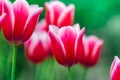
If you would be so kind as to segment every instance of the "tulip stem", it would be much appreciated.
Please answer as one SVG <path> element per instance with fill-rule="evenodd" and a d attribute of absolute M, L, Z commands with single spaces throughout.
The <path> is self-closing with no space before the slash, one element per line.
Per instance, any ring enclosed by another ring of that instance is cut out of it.
<path fill-rule="evenodd" d="M 12 63 L 11 76 L 11 80 L 15 80 L 15 71 L 16 59 L 16 47 L 17 46 L 13 45 L 13 52 L 12 59 Z"/>
<path fill-rule="evenodd" d="M 83 73 L 82 78 L 83 76 L 82 80 L 86 80 L 87 72 L 88 68 L 85 67 Z"/>
<path fill-rule="evenodd" d="M 33 80 L 35 80 L 36 74 L 36 65 L 33 64 Z"/>
<path fill-rule="evenodd" d="M 71 70 L 69 66 L 68 69 L 68 80 L 71 80 Z"/>

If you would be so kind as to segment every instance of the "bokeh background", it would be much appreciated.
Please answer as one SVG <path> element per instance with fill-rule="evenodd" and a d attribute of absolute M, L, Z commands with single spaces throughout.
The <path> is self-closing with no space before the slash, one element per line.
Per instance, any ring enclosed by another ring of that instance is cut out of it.
<path fill-rule="evenodd" d="M 86 35 L 95 35 L 104 40 L 104 46 L 101 55 L 100 59 L 97 65 L 93 67 L 88 69 L 88 74 L 87 72 L 86 80 L 110 80 L 109 77 L 109 71 L 111 64 L 112 61 L 115 55 L 120 56 L 120 0 L 59 0 L 65 3 L 67 5 L 71 4 L 71 3 L 75 5 L 75 19 L 74 23 L 79 23 L 83 28 L 85 25 L 86 29 Z M 27 61 L 27 60 L 24 54 L 24 49 L 23 45 L 17 47 L 17 55 L 16 72 L 15 77 L 16 75 L 16 80 L 33 80 L 33 72 L 36 77 L 36 80 L 67 80 L 67 69 L 64 67 L 58 64 L 54 59 L 50 58 L 49 58 L 45 60 L 39 64 L 38 65 L 34 65 Z M 0 44 L 0 80 L 10 80 L 12 53 L 12 48 L 10 44 L 6 41 L 1 31 Z M 77 64 L 78 65 L 73 66 L 71 71 L 72 75 L 72 80 L 81 80 L 81 76 L 83 72 L 83 68 L 81 65 Z M 39 4 L 39 6 L 44 7 L 44 3 L 47 2 L 51 1 L 49 0 L 27 0 L 29 4 Z M 40 20 L 44 18 L 45 12 L 45 8 L 44 11 L 40 17 Z M 14 2 L 14 0 L 10 0 L 13 2 Z M 35 66 L 35 71 L 34 69 Z"/>

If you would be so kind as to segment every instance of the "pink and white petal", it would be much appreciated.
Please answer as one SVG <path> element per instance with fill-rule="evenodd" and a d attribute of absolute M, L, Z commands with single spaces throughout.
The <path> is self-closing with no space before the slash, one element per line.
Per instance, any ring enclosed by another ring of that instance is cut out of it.
<path fill-rule="evenodd" d="M 76 31 L 78 35 L 80 31 L 80 26 L 77 22 L 77 24 L 74 24 L 73 27 Z"/>
<path fill-rule="evenodd" d="M 2 26 L 2 24 L 6 16 L 6 13 L 3 13 L 0 17 L 0 30 Z"/>
<path fill-rule="evenodd" d="M 56 25 L 57 25 L 57 20 L 58 22 L 59 17 L 61 14 L 66 8 L 66 6 L 64 5 L 65 4 L 59 1 L 52 1 L 50 5 L 52 7 L 54 14 L 54 20 L 53 24 Z"/>
<path fill-rule="evenodd" d="M 75 57 L 75 53 L 74 49 L 75 45 L 75 40 L 77 35 L 76 31 L 73 27 L 69 26 L 65 27 L 63 27 L 59 29 L 58 34 L 60 37 L 64 45 L 66 53 L 65 56 L 66 54 L 66 59 L 68 66 L 72 66 L 74 62 Z"/>
<path fill-rule="evenodd" d="M 94 47 L 92 51 L 91 60 L 90 61 L 92 62 L 90 62 L 92 66 L 96 64 L 98 62 L 100 55 L 101 51 L 104 41 L 102 40 L 98 40 L 94 46 Z"/>
<path fill-rule="evenodd" d="M 72 26 L 74 21 L 74 5 L 70 4 L 72 5 L 68 6 L 68 8 L 63 11 L 59 18 L 57 23 L 59 27 L 66 26 L 70 26 L 68 25 Z"/>
<path fill-rule="evenodd" d="M 12 41 L 13 39 L 13 31 L 14 23 L 15 19 L 13 9 L 10 3 L 9 4 L 7 0 L 5 0 L 4 9 L 5 14 L 6 12 L 6 16 L 5 16 L 2 26 L 3 24 L 3 29 L 4 35 L 8 41 Z"/>
<path fill-rule="evenodd" d="M 29 16 L 25 25 L 24 31 L 22 35 L 21 34 L 21 38 L 22 42 L 24 42 L 29 39 L 29 38 L 32 34 L 34 30 L 38 20 L 39 16 L 41 13 L 43 9 L 44 8 L 40 8 L 33 13 L 35 14 L 32 14 Z"/>
<path fill-rule="evenodd" d="M 120 62 L 119 58 L 116 56 L 115 56 L 113 61 L 111 65 L 110 72 L 111 77 L 112 76 L 114 71 L 115 71 L 116 67 Z"/>
<path fill-rule="evenodd" d="M 53 53 L 55 57 L 59 64 L 66 66 L 65 53 L 66 55 L 64 46 L 59 36 L 55 33 L 51 31 L 49 31 L 50 42 L 51 44 L 50 45 Z"/>
<path fill-rule="evenodd" d="M 53 24 L 54 20 L 54 13 L 52 8 L 49 4 L 49 3 L 46 2 L 45 5 L 46 13 L 45 18 L 47 22 L 47 24 Z"/>
<path fill-rule="evenodd" d="M 110 79 L 113 80 L 120 80 L 120 63 L 118 63 L 114 68 L 113 72 L 112 73 L 114 74 L 110 75 Z"/>
<path fill-rule="evenodd" d="M 49 31 L 53 32 L 57 34 L 58 34 L 58 32 L 59 28 L 57 26 L 53 25 L 49 25 Z"/>
<path fill-rule="evenodd" d="M 13 36 L 14 34 L 14 40 L 17 40 L 18 41 L 20 37 L 23 32 L 25 24 L 30 13 L 29 12 L 29 5 L 26 0 L 17 0 L 13 3 L 12 7 L 13 6 L 14 13 L 15 17 L 14 32 Z"/>
<path fill-rule="evenodd" d="M 84 55 L 85 51 L 83 37 L 85 32 L 85 28 L 81 28 L 83 29 L 79 31 L 79 33 L 76 38 L 75 45 L 75 63 L 77 63 L 81 58 L 81 61 L 83 61 L 85 57 L 85 53 Z"/>
<path fill-rule="evenodd" d="M 1 16 L 4 10 L 4 0 L 0 0 L 0 14 Z"/>

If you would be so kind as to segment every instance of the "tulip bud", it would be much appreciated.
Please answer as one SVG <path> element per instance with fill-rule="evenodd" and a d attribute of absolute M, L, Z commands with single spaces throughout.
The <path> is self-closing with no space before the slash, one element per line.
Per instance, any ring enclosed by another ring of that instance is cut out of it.
<path fill-rule="evenodd" d="M 40 62 L 44 60 L 50 53 L 49 40 L 47 32 L 43 31 L 42 32 L 38 31 L 40 32 L 35 31 L 32 35 L 30 39 L 25 43 L 25 52 L 27 59 L 31 62 L 35 64 Z"/>
<path fill-rule="evenodd" d="M 78 40 L 77 51 L 76 51 L 78 55 L 79 53 L 79 58 L 80 64 L 81 64 L 86 67 L 90 67 L 93 66 L 98 62 L 100 55 L 103 44 L 103 40 L 100 39 L 95 36 L 91 36 L 87 37 L 86 36 L 82 39 L 84 40 Z M 83 45 L 78 45 L 81 44 Z"/>
<path fill-rule="evenodd" d="M 68 26 L 61 27 L 60 30 L 58 27 L 51 25 L 49 30 L 49 34 L 50 38 L 51 47 L 53 54 L 58 62 L 60 64 L 64 66 L 71 67 L 71 66 L 76 64 L 78 61 L 79 60 L 76 60 L 78 56 L 76 56 L 77 54 L 75 52 L 76 48 L 77 38 L 78 38 L 82 39 L 85 31 L 85 29 L 84 27 L 81 31 L 79 25 L 77 24 L 78 25 L 74 25 L 74 27 Z M 79 45 L 81 45 L 80 43 Z"/>
<path fill-rule="evenodd" d="M 20 44 L 24 42 L 29 39 L 29 38 L 32 34 L 35 28 L 35 26 L 37 22 L 38 18 L 41 13 L 43 9 L 44 8 L 42 8 L 37 5 L 31 5 L 30 7 L 26 0 L 16 0 L 13 4 L 9 4 L 11 3 L 7 1 L 9 0 L 5 0 L 4 9 L 4 10 L 6 14 L 5 20 L 3 22 L 3 31 L 6 39 L 10 42 L 16 44 Z"/>
<path fill-rule="evenodd" d="M 120 80 L 120 59 L 116 56 L 115 56 L 113 61 L 111 65 L 110 72 L 110 80 Z"/>
<path fill-rule="evenodd" d="M 45 4 L 46 14 L 45 18 L 47 22 L 47 24 L 52 25 L 50 24 L 55 25 L 59 27 L 66 26 L 70 26 L 68 25 L 72 26 L 74 21 L 74 5 L 72 4 L 68 5 L 70 6 L 65 6 L 65 4 L 59 1 L 52 1 L 48 3 L 47 1 Z"/>

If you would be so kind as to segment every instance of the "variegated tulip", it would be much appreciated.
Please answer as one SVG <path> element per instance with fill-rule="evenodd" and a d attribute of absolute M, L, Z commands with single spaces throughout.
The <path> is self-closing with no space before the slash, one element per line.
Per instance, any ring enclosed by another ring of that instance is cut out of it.
<path fill-rule="evenodd" d="M 115 56 L 110 69 L 110 80 L 120 80 L 120 59 L 116 56 Z"/>
<path fill-rule="evenodd" d="M 80 58 L 76 55 L 79 55 L 75 53 L 77 48 L 78 43 L 83 37 L 85 30 L 85 28 L 82 28 L 82 30 L 80 30 L 79 24 L 75 24 L 77 25 L 72 26 L 74 27 L 70 26 L 66 26 L 59 28 L 55 26 L 51 25 L 50 27 L 49 34 L 51 46 L 52 52 L 53 50 L 53 55 L 54 55 L 58 63 L 64 66 L 71 67 L 71 66 L 76 64 L 77 63 L 79 59 L 77 58 Z M 80 43 L 79 45 L 81 45 Z"/>
<path fill-rule="evenodd" d="M 91 36 L 87 37 L 85 36 L 82 41 L 79 41 L 77 47 L 77 54 L 79 54 L 80 63 L 84 66 L 87 67 L 89 67 L 93 66 L 98 62 L 100 55 L 103 44 L 103 40 L 100 39 L 95 36 Z M 81 44 L 83 45 L 78 45 Z"/>
<path fill-rule="evenodd" d="M 3 22 L 3 31 L 6 39 L 10 42 L 16 44 L 20 44 L 24 42 L 29 39 L 29 38 L 32 34 L 35 28 L 35 26 L 37 22 L 38 18 L 41 13 L 43 9 L 44 8 L 42 8 L 37 5 L 33 5 L 29 6 L 28 2 L 25 0 L 17 0 L 12 4 L 7 0 L 5 0 L 4 9 L 4 10 L 6 14 L 5 20 Z"/>
<path fill-rule="evenodd" d="M 36 31 L 32 34 L 32 35 L 30 39 L 26 42 L 25 43 L 25 53 L 27 58 L 30 62 L 35 63 L 33 64 L 39 63 L 45 59 L 50 53 L 49 38 L 47 32 L 43 31 L 38 31 L 40 32 Z"/>
<path fill-rule="evenodd" d="M 74 21 L 74 5 L 72 4 L 68 5 L 70 6 L 65 6 L 65 4 L 63 2 L 59 1 L 52 1 L 48 3 L 48 2 L 45 3 L 46 15 L 45 17 L 48 25 L 52 25 L 50 24 L 55 25 L 59 27 L 66 26 L 72 26 Z"/>

